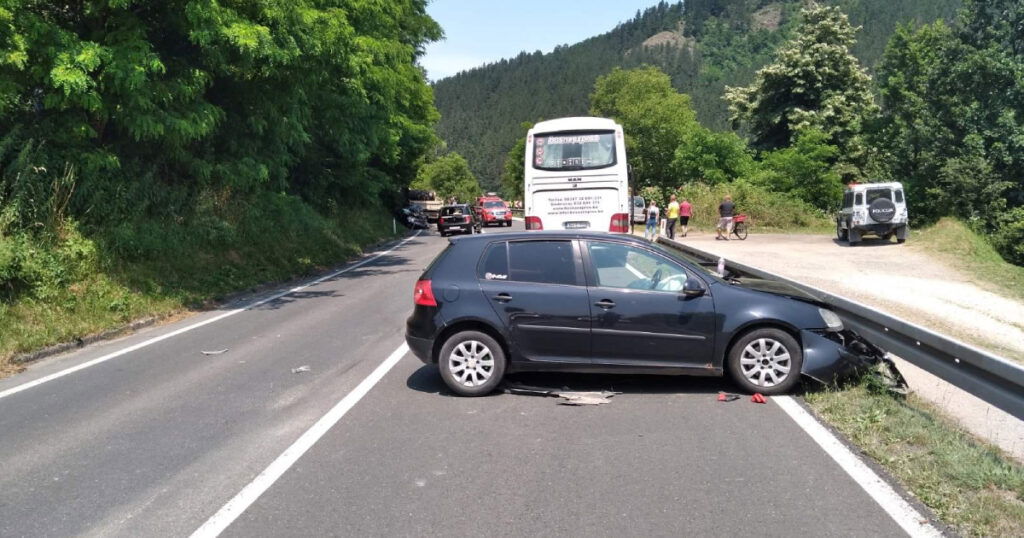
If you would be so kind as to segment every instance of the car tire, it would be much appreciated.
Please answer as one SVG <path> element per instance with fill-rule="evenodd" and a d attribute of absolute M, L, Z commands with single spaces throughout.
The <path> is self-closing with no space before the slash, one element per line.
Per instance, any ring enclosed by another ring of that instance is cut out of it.
<path fill-rule="evenodd" d="M 839 220 L 837 218 L 836 225 L 836 230 L 837 238 L 841 241 L 848 241 L 848 231 L 842 228 Z"/>
<path fill-rule="evenodd" d="M 438 366 L 441 377 L 450 390 L 461 396 L 473 397 L 486 395 L 494 391 L 501 382 L 506 369 L 506 359 L 503 350 L 496 340 L 487 334 L 476 331 L 463 331 L 452 335 L 445 342 L 438 356 Z"/>
<path fill-rule="evenodd" d="M 734 381 L 746 392 L 776 395 L 788 393 L 799 381 L 802 364 L 802 349 L 794 337 L 781 329 L 773 328 L 765 328 L 749 331 L 734 342 L 727 355 L 727 367 Z"/>

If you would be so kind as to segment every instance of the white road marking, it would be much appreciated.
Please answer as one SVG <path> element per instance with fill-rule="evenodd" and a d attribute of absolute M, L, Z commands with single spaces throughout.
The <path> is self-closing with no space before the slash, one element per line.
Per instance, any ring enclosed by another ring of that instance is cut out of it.
<path fill-rule="evenodd" d="M 941 537 L 942 533 L 929 523 L 928 519 L 913 507 L 888 484 L 792 398 L 785 396 L 778 396 L 772 399 L 856 482 L 886 511 L 898 525 L 912 537 Z"/>
<path fill-rule="evenodd" d="M 331 273 L 299 286 L 249 304 L 240 308 L 228 311 L 216 316 L 150 339 L 97 358 L 0 392 L 0 399 L 4 398 L 110 360 L 184 333 L 229 317 L 315 285 L 371 262 L 382 256 L 387 255 L 410 240 L 418 236 L 421 231 L 417 230 L 415 234 L 405 239 L 390 249 L 380 253 L 340 270 Z"/>
<path fill-rule="evenodd" d="M 191 535 L 192 538 L 210 538 L 217 537 L 266 491 L 299 459 L 375 386 L 405 355 L 409 350 L 408 344 L 403 343 L 354 389 L 343 398 L 279 456 L 251 482 L 247 485 Z"/>
<path fill-rule="evenodd" d="M 638 278 L 642 279 L 647 278 L 645 275 L 628 263 L 626 263 L 625 268 L 635 275 Z"/>

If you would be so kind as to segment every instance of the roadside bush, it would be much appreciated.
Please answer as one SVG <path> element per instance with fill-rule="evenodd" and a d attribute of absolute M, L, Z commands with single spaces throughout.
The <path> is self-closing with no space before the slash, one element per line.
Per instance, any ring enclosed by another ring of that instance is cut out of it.
<path fill-rule="evenodd" d="M 668 202 L 669 195 L 676 194 L 678 200 L 689 200 L 693 207 L 693 215 L 689 225 L 701 228 L 713 228 L 718 222 L 718 206 L 726 195 L 732 196 L 738 213 L 749 215 L 755 230 L 764 230 L 824 229 L 831 227 L 831 219 L 822 211 L 788 194 L 776 192 L 741 180 L 730 183 L 715 185 L 696 183 L 689 184 L 677 190 L 650 187 L 642 189 L 641 193 L 648 201 L 654 199 L 662 209 Z"/>
<path fill-rule="evenodd" d="M 1024 207 L 1018 207 L 1001 213 L 996 220 L 996 228 L 992 238 L 992 243 L 1002 256 L 1009 262 L 1024 267 Z"/>

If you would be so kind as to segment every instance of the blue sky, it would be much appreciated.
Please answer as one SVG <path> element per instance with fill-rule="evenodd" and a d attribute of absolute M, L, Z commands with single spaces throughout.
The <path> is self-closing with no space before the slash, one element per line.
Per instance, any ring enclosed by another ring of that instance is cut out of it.
<path fill-rule="evenodd" d="M 427 70 L 430 80 L 436 80 L 485 63 L 515 56 L 521 51 L 536 51 L 549 52 L 558 44 L 573 44 L 589 37 L 609 31 L 618 24 L 634 16 L 637 10 L 656 5 L 658 0 L 511 0 L 432 0 L 428 6 L 428 12 L 444 29 L 446 38 L 427 47 L 426 55 L 419 61 Z"/>

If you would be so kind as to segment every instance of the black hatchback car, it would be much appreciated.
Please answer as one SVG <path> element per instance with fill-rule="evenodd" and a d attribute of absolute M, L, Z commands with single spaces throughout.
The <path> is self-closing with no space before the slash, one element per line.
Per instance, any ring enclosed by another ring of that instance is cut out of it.
<path fill-rule="evenodd" d="M 425 363 L 438 365 L 443 381 L 457 394 L 469 396 L 485 395 L 497 387 L 506 373 L 522 371 L 677 374 L 720 376 L 727 372 L 746 391 L 772 395 L 790 391 L 802 374 L 826 383 L 855 368 L 876 361 L 882 352 L 844 328 L 838 316 L 797 291 L 765 281 L 726 279 L 681 254 L 630 236 L 552 231 L 454 237 L 421 276 L 414 289 L 414 311 L 407 321 L 406 339 L 413 353 Z"/>
<path fill-rule="evenodd" d="M 444 206 L 440 209 L 437 224 L 437 230 L 442 237 L 457 231 L 470 234 L 481 232 L 482 224 L 480 218 L 468 204 L 455 204 Z"/>

